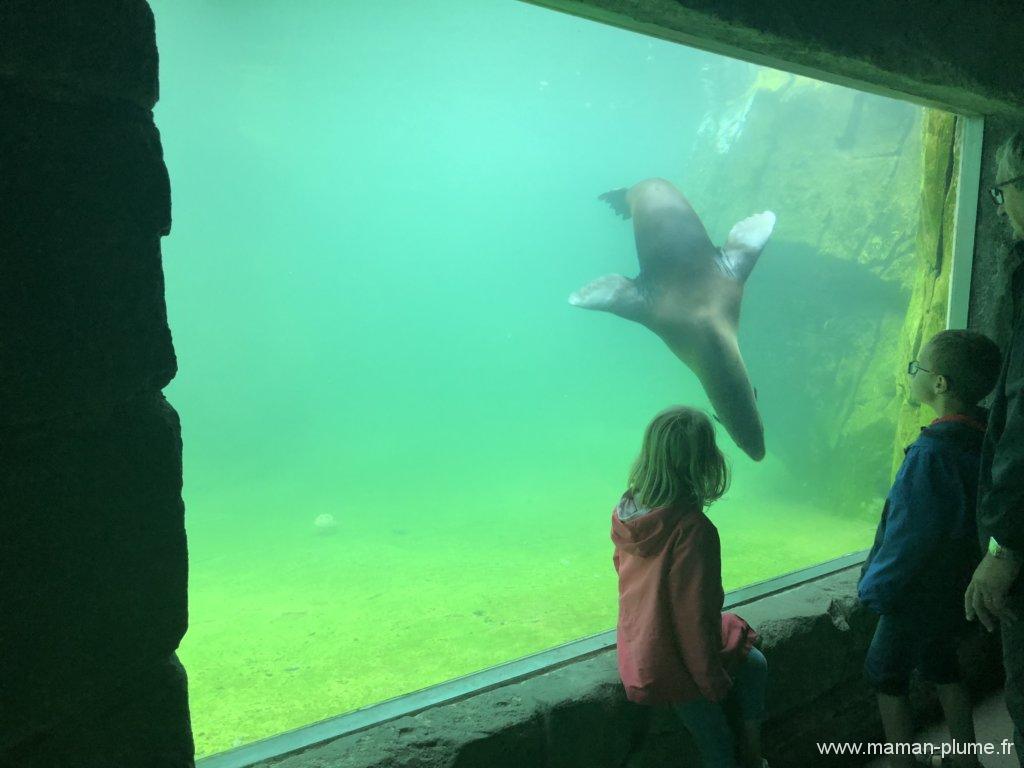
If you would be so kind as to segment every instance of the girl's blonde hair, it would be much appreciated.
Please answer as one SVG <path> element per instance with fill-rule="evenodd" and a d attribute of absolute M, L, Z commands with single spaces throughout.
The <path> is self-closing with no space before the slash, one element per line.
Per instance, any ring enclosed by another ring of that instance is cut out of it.
<path fill-rule="evenodd" d="M 704 507 L 719 499 L 728 488 L 729 475 L 724 457 L 716 445 L 714 428 L 710 420 L 703 412 L 690 407 L 678 406 L 659 413 L 646 429 L 640 454 L 634 464 L 629 477 L 629 489 L 638 506 L 648 508 L 682 505 Z"/>

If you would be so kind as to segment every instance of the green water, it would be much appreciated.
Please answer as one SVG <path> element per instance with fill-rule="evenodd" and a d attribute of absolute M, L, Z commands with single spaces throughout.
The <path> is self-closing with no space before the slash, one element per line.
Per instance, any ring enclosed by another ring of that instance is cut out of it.
<path fill-rule="evenodd" d="M 507 0 L 248 1 L 155 0 L 162 98 L 155 112 L 172 181 L 174 226 L 164 245 L 168 314 L 181 369 L 166 394 L 182 416 L 187 520 L 191 550 L 190 627 L 180 653 L 188 671 L 198 753 L 216 752 L 610 628 L 617 609 L 608 520 L 647 421 L 669 403 L 708 404 L 694 377 L 645 328 L 568 306 L 567 294 L 601 274 L 637 272 L 631 229 L 596 200 L 598 193 L 655 175 L 684 181 L 709 95 L 697 83 L 710 55 Z M 907 292 L 835 266 L 805 285 L 815 246 L 780 220 L 779 232 L 748 284 L 740 341 L 761 394 L 769 454 L 760 465 L 748 460 L 721 434 L 735 477 L 733 490 L 711 513 L 722 531 L 725 585 L 730 589 L 868 546 L 888 478 L 883 471 L 859 481 L 857 498 L 833 494 L 776 452 L 788 444 L 812 457 L 833 438 L 807 429 L 795 387 L 822 370 L 816 352 L 777 353 L 777 336 L 804 327 L 801 312 L 817 312 L 813 322 L 864 314 L 900 325 Z M 795 313 L 787 296 L 796 286 L 810 303 Z M 314 519 L 332 514 L 336 529 L 318 533 Z M 819 180 L 823 190 L 842 189 L 834 178 Z"/>

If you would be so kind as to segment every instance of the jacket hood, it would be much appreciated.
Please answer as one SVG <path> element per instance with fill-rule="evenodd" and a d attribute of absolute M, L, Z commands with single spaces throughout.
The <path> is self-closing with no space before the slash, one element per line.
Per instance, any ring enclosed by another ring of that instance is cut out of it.
<path fill-rule="evenodd" d="M 986 410 L 980 408 L 973 410 L 967 417 L 948 417 L 944 419 L 937 419 L 930 425 L 921 429 L 921 436 L 954 445 L 961 450 L 975 452 L 980 450 L 985 434 L 985 427 L 988 415 Z"/>
<path fill-rule="evenodd" d="M 629 554 L 644 557 L 652 556 L 662 551 L 672 533 L 681 525 L 687 529 L 697 522 L 696 508 L 662 507 L 646 510 L 639 508 L 631 495 L 625 494 L 612 514 L 612 539 L 616 547 Z"/>

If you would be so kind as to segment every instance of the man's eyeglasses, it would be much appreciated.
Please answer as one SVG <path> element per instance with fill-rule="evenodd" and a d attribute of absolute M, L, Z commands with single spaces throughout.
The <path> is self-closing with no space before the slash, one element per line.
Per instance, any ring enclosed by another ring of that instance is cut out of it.
<path fill-rule="evenodd" d="M 913 360 L 908 363 L 907 372 L 910 376 L 915 376 L 919 371 L 932 374 L 945 376 L 948 385 L 950 382 L 950 378 L 944 374 L 939 374 L 936 372 L 931 370 L 925 369 L 919 365 L 918 361 Z"/>
<path fill-rule="evenodd" d="M 1003 205 L 1004 201 L 1002 187 L 1021 181 L 1024 181 L 1024 175 L 1022 175 L 997 184 L 989 189 L 990 196 L 996 205 Z"/>

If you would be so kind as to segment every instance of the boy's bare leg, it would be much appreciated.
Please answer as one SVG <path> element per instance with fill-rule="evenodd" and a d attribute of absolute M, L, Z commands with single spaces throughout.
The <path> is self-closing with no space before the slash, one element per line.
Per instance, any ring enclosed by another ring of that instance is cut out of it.
<path fill-rule="evenodd" d="M 741 764 L 744 768 L 762 768 L 763 760 L 761 741 L 762 723 L 757 720 L 744 720 L 739 741 Z"/>
<path fill-rule="evenodd" d="M 965 687 L 960 682 L 936 686 L 938 695 L 948 726 L 951 738 L 957 747 L 957 751 L 963 751 L 976 742 L 976 738 L 972 705 Z M 976 754 L 958 754 L 953 756 L 953 765 L 957 768 L 977 768 L 981 763 Z"/>
<path fill-rule="evenodd" d="M 887 742 L 894 745 L 912 743 L 914 739 L 914 728 L 913 719 L 908 697 L 904 696 L 895 696 L 878 693 L 877 697 L 880 713 Z M 912 768 L 915 764 L 913 756 L 909 754 L 894 754 L 889 757 L 890 765 L 894 768 Z"/>

